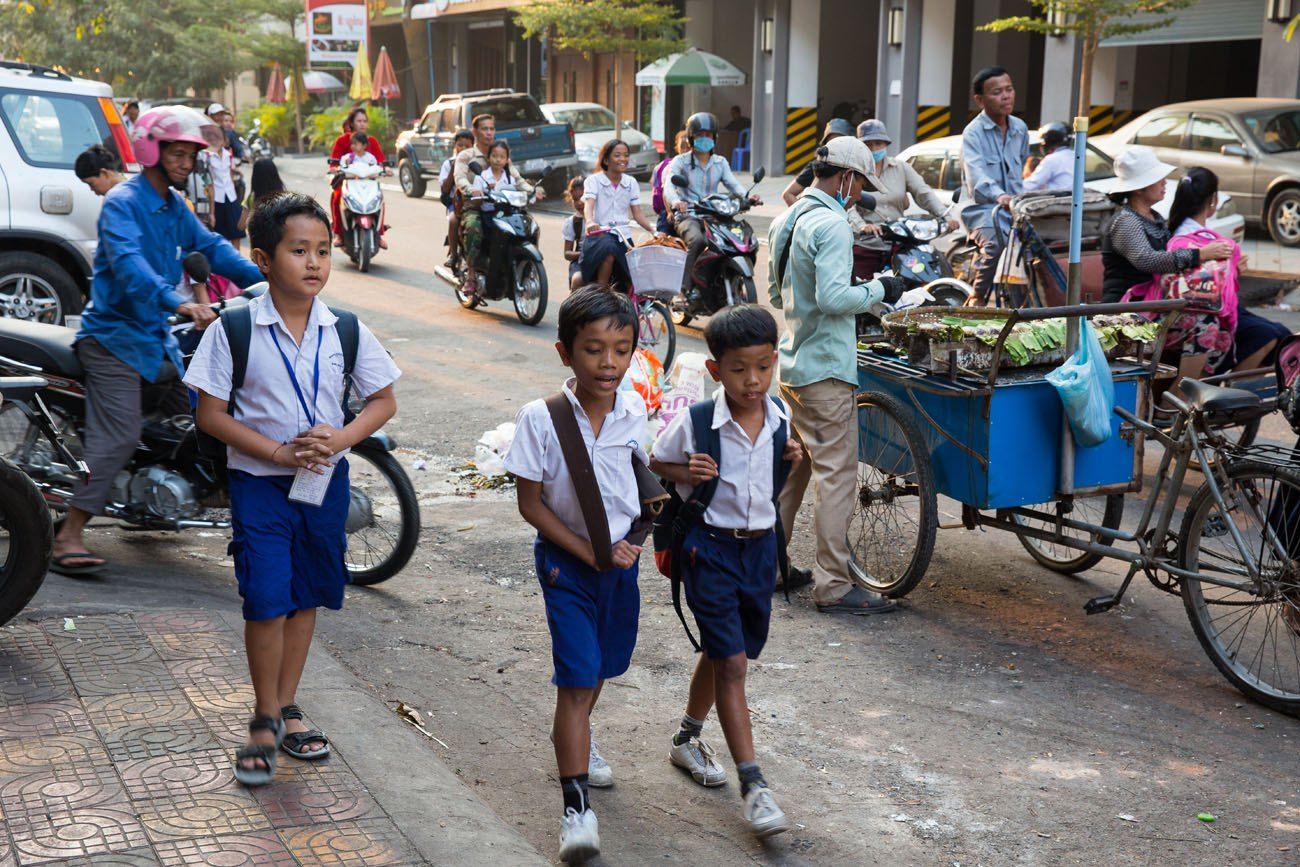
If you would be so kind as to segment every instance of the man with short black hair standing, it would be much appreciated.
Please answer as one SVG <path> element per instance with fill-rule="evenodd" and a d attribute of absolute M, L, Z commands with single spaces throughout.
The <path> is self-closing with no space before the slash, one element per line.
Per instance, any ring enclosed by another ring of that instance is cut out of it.
<path fill-rule="evenodd" d="M 978 251 L 975 262 L 974 302 L 984 304 L 992 287 L 999 256 L 1010 228 L 1009 204 L 1013 197 L 1023 192 L 1023 167 L 1028 154 L 1028 129 L 1023 121 L 1012 115 L 1015 105 L 1015 91 L 1010 74 L 1000 67 L 992 66 L 977 71 L 972 83 L 974 99 L 982 111 L 966 126 L 962 136 L 962 158 L 964 172 L 961 219 Z"/>

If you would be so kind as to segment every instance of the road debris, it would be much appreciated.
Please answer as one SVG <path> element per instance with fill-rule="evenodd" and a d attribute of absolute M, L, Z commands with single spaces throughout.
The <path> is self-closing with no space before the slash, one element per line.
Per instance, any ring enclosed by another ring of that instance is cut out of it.
<path fill-rule="evenodd" d="M 399 701 L 395 704 L 394 710 L 399 716 L 428 738 L 436 742 L 446 750 L 450 749 L 446 743 L 431 733 L 425 726 L 419 711 L 403 702 Z"/>

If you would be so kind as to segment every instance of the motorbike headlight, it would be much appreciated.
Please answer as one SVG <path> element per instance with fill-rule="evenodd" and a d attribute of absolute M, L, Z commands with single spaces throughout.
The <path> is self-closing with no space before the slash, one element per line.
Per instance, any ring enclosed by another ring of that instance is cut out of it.
<path fill-rule="evenodd" d="M 721 215 L 726 216 L 734 216 L 739 210 L 739 203 L 733 199 L 724 199 L 720 198 L 710 203 L 714 210 Z"/>
<path fill-rule="evenodd" d="M 507 190 L 503 192 L 503 197 L 506 203 L 513 207 L 521 208 L 527 205 L 529 196 L 526 192 L 518 190 Z"/>
<path fill-rule="evenodd" d="M 905 225 L 914 239 L 921 241 L 928 241 L 932 240 L 938 236 L 939 230 L 937 221 L 931 220 L 908 220 Z"/>

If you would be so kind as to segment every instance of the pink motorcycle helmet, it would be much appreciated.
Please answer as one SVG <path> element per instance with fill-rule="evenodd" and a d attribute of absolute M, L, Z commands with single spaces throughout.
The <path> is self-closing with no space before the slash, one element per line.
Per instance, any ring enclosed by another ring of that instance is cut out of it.
<path fill-rule="evenodd" d="M 170 105 L 157 108 L 141 114 L 135 124 L 132 135 L 132 147 L 138 162 L 144 167 L 156 166 L 160 158 L 160 147 L 163 142 L 185 142 L 197 144 L 201 150 L 209 147 L 209 140 L 205 132 L 205 127 L 218 128 L 212 120 L 194 109 L 180 105 Z"/>

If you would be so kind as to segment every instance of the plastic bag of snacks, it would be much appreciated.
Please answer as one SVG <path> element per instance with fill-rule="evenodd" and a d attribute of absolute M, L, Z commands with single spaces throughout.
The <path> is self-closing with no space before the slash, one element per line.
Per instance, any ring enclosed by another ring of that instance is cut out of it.
<path fill-rule="evenodd" d="M 634 390 L 644 401 L 648 415 L 659 411 L 663 398 L 663 364 L 652 351 L 644 348 L 637 348 L 620 388 L 626 390 Z"/>

